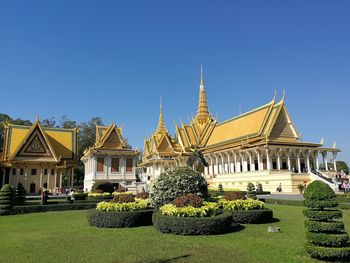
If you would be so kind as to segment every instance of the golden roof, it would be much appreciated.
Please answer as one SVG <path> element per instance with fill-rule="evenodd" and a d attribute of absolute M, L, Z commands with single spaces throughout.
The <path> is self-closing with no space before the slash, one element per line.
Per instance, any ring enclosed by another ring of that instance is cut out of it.
<path fill-rule="evenodd" d="M 16 161 L 39 161 L 58 162 L 62 160 L 70 162 L 76 162 L 77 156 L 77 129 L 67 129 L 43 127 L 38 119 L 37 119 L 32 126 L 28 126 L 8 124 L 5 125 L 5 133 L 4 146 L 2 160 L 7 162 Z"/>

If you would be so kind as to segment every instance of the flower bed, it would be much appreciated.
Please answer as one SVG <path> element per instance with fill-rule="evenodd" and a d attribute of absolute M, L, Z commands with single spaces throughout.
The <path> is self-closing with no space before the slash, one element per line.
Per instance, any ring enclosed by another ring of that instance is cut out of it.
<path fill-rule="evenodd" d="M 88 195 L 88 199 L 92 200 L 95 199 L 111 199 L 114 197 L 108 192 L 101 193 L 89 192 Z"/>
<path fill-rule="evenodd" d="M 273 218 L 273 211 L 269 209 L 265 208 L 265 206 L 263 202 L 251 199 L 245 200 L 232 200 L 234 201 L 220 200 L 219 202 L 220 206 L 225 210 L 231 212 L 233 221 L 239 223 L 245 223 L 249 224 L 264 223 L 270 222 Z"/>
<path fill-rule="evenodd" d="M 210 235 L 221 234 L 226 233 L 232 230 L 232 217 L 229 212 L 225 212 L 221 214 L 215 216 L 203 217 L 185 217 L 164 215 L 160 212 L 155 212 L 152 217 L 152 221 L 155 228 L 159 231 L 163 233 L 171 233 L 181 235 Z"/>
<path fill-rule="evenodd" d="M 164 215 L 180 217 L 205 217 L 214 216 L 220 213 L 219 207 L 217 203 L 211 202 L 204 202 L 202 206 L 197 208 L 195 207 L 189 206 L 181 207 L 177 207 L 173 204 L 168 204 L 164 205 L 160 208 L 160 212 Z"/>
<path fill-rule="evenodd" d="M 104 228 L 113 228 L 132 227 L 143 226 L 152 224 L 152 217 L 153 209 L 149 209 L 149 199 L 136 199 L 132 202 L 124 202 L 120 203 L 116 202 L 101 202 L 97 204 L 96 210 L 91 210 L 87 213 L 89 225 Z"/>

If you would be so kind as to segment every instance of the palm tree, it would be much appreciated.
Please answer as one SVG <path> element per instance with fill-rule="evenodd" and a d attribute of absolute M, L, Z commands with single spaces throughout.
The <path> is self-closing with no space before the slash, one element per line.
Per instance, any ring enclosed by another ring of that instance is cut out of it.
<path fill-rule="evenodd" d="M 208 167 L 208 164 L 203 155 L 200 149 L 194 149 L 189 157 L 188 156 L 187 162 L 187 166 L 191 167 L 191 168 L 199 173 L 203 173 L 204 171 L 204 167 Z"/>

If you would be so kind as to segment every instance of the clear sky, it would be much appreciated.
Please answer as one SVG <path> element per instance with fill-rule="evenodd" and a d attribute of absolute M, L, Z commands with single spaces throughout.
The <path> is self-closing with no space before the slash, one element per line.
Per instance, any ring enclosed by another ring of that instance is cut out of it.
<path fill-rule="evenodd" d="M 200 65 L 203 63 L 208 101 L 211 112 L 221 121 L 246 111 L 264 104 L 271 100 L 276 89 L 281 97 L 282 89 L 286 90 L 286 103 L 293 120 L 304 141 L 319 142 L 322 136 L 325 140 L 325 146 L 331 147 L 334 140 L 343 151 L 339 158 L 350 162 L 349 122 L 350 68 L 350 1 L 195 1 L 86 1 L 33 1 L 0 0 L 0 111 L 15 117 L 34 120 L 37 115 L 42 118 L 66 116 L 79 122 L 88 120 L 95 116 L 103 117 L 105 123 L 114 122 L 123 126 L 124 135 L 134 147 L 142 148 L 144 136 L 149 136 L 156 128 L 159 108 L 159 98 L 163 98 L 165 121 L 170 132 L 174 134 L 174 122 L 185 121 L 196 112 L 198 97 Z"/>

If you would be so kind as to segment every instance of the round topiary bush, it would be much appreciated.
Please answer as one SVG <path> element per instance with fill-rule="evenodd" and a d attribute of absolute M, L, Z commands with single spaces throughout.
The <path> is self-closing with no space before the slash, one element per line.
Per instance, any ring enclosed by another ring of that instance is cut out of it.
<path fill-rule="evenodd" d="M 158 177 L 151 188 L 150 197 L 151 201 L 151 205 L 157 208 L 164 204 L 172 202 L 176 198 L 182 195 L 192 193 L 204 198 L 208 196 L 208 188 L 206 180 L 197 172 L 188 167 L 177 167 L 172 169 L 169 169 Z"/>
<path fill-rule="evenodd" d="M 320 181 L 315 181 L 308 186 L 304 192 L 305 204 L 308 209 L 303 211 L 308 220 L 304 222 L 307 230 L 306 238 L 308 242 L 306 246 L 306 250 L 311 256 L 322 260 L 335 261 L 350 261 L 350 252 L 349 235 L 345 232 L 343 223 L 335 220 L 342 218 L 342 211 L 337 209 L 339 204 L 337 200 L 334 191 L 326 184 Z"/>
<path fill-rule="evenodd" d="M 122 194 L 114 196 L 114 198 L 109 202 L 114 203 L 120 203 L 118 204 L 124 203 L 128 203 L 135 202 L 135 199 L 133 195 L 131 194 Z"/>
<path fill-rule="evenodd" d="M 15 194 L 12 188 L 9 184 L 6 184 L 1 188 L 0 193 L 0 215 L 8 214 L 11 213 L 14 203 Z"/>
<path fill-rule="evenodd" d="M 127 211 L 109 211 L 89 210 L 87 216 L 89 225 L 102 228 L 125 228 L 152 225 L 152 219 L 153 209 L 145 209 L 147 210 Z"/>
<path fill-rule="evenodd" d="M 160 212 L 155 212 L 152 217 L 152 221 L 155 228 L 159 231 L 163 233 L 171 233 L 181 235 L 208 235 L 223 234 L 229 232 L 233 229 L 231 214 L 227 212 L 211 217 L 181 217 L 164 215 Z"/>

